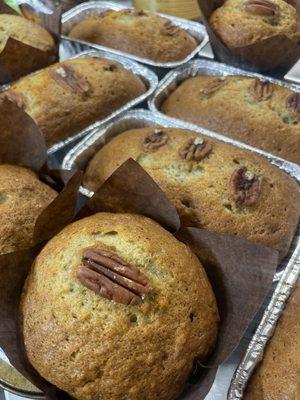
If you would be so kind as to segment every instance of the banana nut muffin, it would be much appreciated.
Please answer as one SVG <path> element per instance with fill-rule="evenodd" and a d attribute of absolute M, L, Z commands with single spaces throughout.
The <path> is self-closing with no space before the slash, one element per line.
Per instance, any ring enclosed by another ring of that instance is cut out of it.
<path fill-rule="evenodd" d="M 20 16 L 5 14 L 0 14 L 0 53 L 1 57 L 0 66 L 0 82 L 3 83 L 12 80 L 46 66 L 55 61 L 55 51 L 56 45 L 50 33 L 40 25 Z M 26 46 L 21 47 L 16 43 L 11 43 L 8 49 L 5 47 L 9 38 L 12 38 Z M 35 49 L 40 51 L 33 51 Z"/>
<path fill-rule="evenodd" d="M 248 46 L 262 41 L 276 35 L 284 35 L 296 43 L 300 41 L 300 14 L 294 7 L 283 0 L 226 0 L 223 5 L 215 10 L 210 17 L 209 23 L 213 30 L 226 46 L 233 48 Z"/>
<path fill-rule="evenodd" d="M 158 62 L 172 62 L 179 61 L 187 57 L 197 46 L 196 40 L 187 32 L 167 19 L 149 12 L 126 9 L 117 11 L 108 11 L 102 14 L 90 17 L 80 22 L 72 28 L 68 35 L 72 38 L 77 39 L 106 46 Z"/>
<path fill-rule="evenodd" d="M 0 170 L 0 254 L 3 254 L 23 249 L 32 245 L 32 239 L 35 221 L 44 208 L 56 197 L 57 193 L 48 186 L 40 181 L 35 173 L 25 168 L 13 165 L 1 164 Z"/>
<path fill-rule="evenodd" d="M 287 253 L 299 219 L 300 209 L 300 193 L 298 184 L 284 172 L 273 166 L 263 157 L 222 142 L 185 130 L 170 128 L 155 128 L 152 127 L 127 131 L 117 136 L 102 148 L 89 163 L 84 180 L 84 187 L 95 190 L 113 173 L 115 169 L 128 159 L 133 158 L 144 168 L 161 187 L 178 210 L 184 225 L 203 228 L 219 232 L 242 236 L 248 239 L 271 247 L 279 251 L 282 257 Z"/>
<path fill-rule="evenodd" d="M 204 270 L 196 256 L 188 248 L 155 222 L 142 216 L 127 214 L 98 213 L 69 225 L 47 244 L 35 261 L 23 291 L 21 307 L 25 348 L 30 361 L 36 370 L 46 379 L 79 400 L 141 400 L 172 400 L 177 398 L 192 370 L 195 356 L 204 361 L 213 348 L 216 340 L 219 319 L 214 295 Z"/>
<path fill-rule="evenodd" d="M 161 109 L 167 115 L 193 123 L 256 147 L 293 162 L 300 164 L 300 94 L 296 93 L 285 87 L 255 78 L 240 76 L 198 76 L 186 80 L 178 86 L 164 102 Z"/>
<path fill-rule="evenodd" d="M 9 90 L 2 94 L 18 104 L 35 120 L 45 137 L 47 145 L 51 145 L 69 137 L 91 124 L 106 117 L 131 100 L 139 96 L 146 91 L 146 87 L 140 78 L 114 61 L 87 56 L 83 56 L 55 64 L 37 73 L 23 78 L 10 86 Z"/>
<path fill-rule="evenodd" d="M 254 373 L 247 388 L 244 400 L 296 400 L 300 399 L 300 283 L 298 283 L 295 290 L 291 296 L 277 326 L 273 337 L 268 345 L 262 362 Z"/>

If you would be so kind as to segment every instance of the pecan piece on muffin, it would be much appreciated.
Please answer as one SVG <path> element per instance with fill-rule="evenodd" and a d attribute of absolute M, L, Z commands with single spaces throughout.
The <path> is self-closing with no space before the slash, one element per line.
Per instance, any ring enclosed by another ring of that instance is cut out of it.
<path fill-rule="evenodd" d="M 179 150 L 179 153 L 180 157 L 188 161 L 199 161 L 209 155 L 212 150 L 212 145 L 208 141 L 203 139 L 199 137 L 200 138 L 197 138 L 189 139 L 187 143 Z"/>
<path fill-rule="evenodd" d="M 162 129 L 155 129 L 155 131 L 149 135 L 145 137 L 143 142 L 143 146 L 145 150 L 153 150 L 163 146 L 168 143 L 169 138 L 167 133 Z"/>

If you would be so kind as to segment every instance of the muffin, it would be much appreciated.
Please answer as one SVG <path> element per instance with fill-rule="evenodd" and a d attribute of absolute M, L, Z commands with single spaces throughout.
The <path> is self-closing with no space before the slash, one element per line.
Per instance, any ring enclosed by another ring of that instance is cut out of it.
<path fill-rule="evenodd" d="M 40 181 L 35 173 L 29 170 L 19 166 L 2 164 L 0 167 L 0 217 L 1 221 L 0 228 L 0 254 L 5 254 L 26 248 L 32 245 L 34 226 L 37 218 L 41 213 L 56 196 L 58 194 L 48 186 Z"/>
<path fill-rule="evenodd" d="M 263 360 L 254 373 L 247 388 L 244 398 L 246 400 L 298 400 L 300 397 L 300 283 L 299 283 L 291 296 L 276 329 L 273 337 L 267 347 Z"/>
<path fill-rule="evenodd" d="M 142 80 L 117 62 L 90 56 L 82 56 L 55 64 L 35 74 L 22 78 L 10 86 L 9 90 L 2 93 L 1 97 L 7 97 L 24 109 L 34 120 L 42 131 L 48 146 L 64 140 L 77 133 L 91 124 L 108 116 L 128 102 L 146 92 L 146 87 Z"/>
<path fill-rule="evenodd" d="M 300 95 L 285 87 L 251 77 L 239 76 L 200 76 L 189 78 L 179 85 L 162 104 L 161 110 L 169 116 L 190 122 L 258 148 L 290 161 L 300 164 Z"/>
<path fill-rule="evenodd" d="M 216 338 L 219 318 L 214 296 L 206 275 L 197 257 L 183 244 L 152 220 L 133 214 L 98 213 L 69 225 L 47 244 L 37 258 L 28 277 L 23 291 L 20 309 L 22 317 L 25 348 L 30 362 L 43 377 L 78 400 L 120 400 L 125 398 L 129 400 L 152 399 L 169 400 L 177 398 L 181 392 L 184 384 L 192 371 L 194 357 L 204 361 L 213 349 Z"/>
<path fill-rule="evenodd" d="M 211 14 L 209 22 L 212 29 L 226 46 L 230 48 L 235 48 L 242 47 L 254 44 L 278 35 L 284 35 L 297 44 L 300 39 L 300 17 L 299 13 L 294 7 L 283 0 L 226 0 L 222 6 L 218 8 Z"/>
<path fill-rule="evenodd" d="M 180 61 L 186 58 L 197 46 L 196 40 L 187 32 L 167 19 L 150 12 L 126 9 L 117 11 L 108 11 L 99 15 L 92 16 L 85 19 L 74 26 L 67 35 L 72 38 L 86 41 L 115 49 L 154 61 L 163 63 Z"/>
<path fill-rule="evenodd" d="M 87 168 L 84 179 L 84 187 L 94 191 L 127 159 L 132 158 L 138 162 L 160 186 L 177 209 L 184 225 L 202 228 L 218 232 L 241 236 L 279 251 L 282 258 L 287 253 L 299 219 L 300 207 L 300 193 L 298 184 L 284 172 L 272 165 L 263 157 L 225 143 L 182 129 L 149 127 L 131 130 L 118 135 L 103 147 L 92 159 Z"/>
<path fill-rule="evenodd" d="M 18 78 L 29 73 L 46 66 L 55 61 L 55 53 L 56 45 L 50 33 L 40 25 L 20 16 L 7 14 L 0 14 L 0 83 L 4 83 Z M 15 39 L 11 42 L 9 39 Z"/>

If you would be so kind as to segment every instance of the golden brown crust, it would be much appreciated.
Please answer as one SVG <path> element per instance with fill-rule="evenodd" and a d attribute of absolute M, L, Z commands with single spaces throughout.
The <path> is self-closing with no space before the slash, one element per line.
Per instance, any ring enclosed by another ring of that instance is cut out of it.
<path fill-rule="evenodd" d="M 20 16 L 5 14 L 0 14 L 0 46 L 4 45 L 8 37 L 11 37 L 26 44 L 37 48 L 44 51 L 54 51 L 55 45 L 54 41 L 50 33 L 40 25 Z"/>
<path fill-rule="evenodd" d="M 146 91 L 145 86 L 141 79 L 119 64 L 108 60 L 85 56 L 55 64 L 33 75 L 24 78 L 11 85 L 10 91 L 22 99 L 24 109 L 37 123 L 45 136 L 48 146 L 71 136 L 90 124 L 107 116 L 126 103 Z M 67 79 L 63 78 L 67 75 Z"/>
<path fill-rule="evenodd" d="M 226 0 L 223 5 L 215 10 L 212 14 L 209 22 L 213 30 L 228 47 L 232 48 L 241 47 L 257 43 L 276 35 L 285 35 L 290 39 L 296 42 L 300 40 L 300 21 L 299 14 L 294 7 L 283 0 L 268 0 L 270 3 L 275 5 L 276 9 L 275 15 L 262 15 L 259 13 L 248 12 L 246 6 L 249 0 Z"/>
<path fill-rule="evenodd" d="M 183 130 L 170 128 L 162 129 L 170 136 L 167 144 L 152 151 L 143 150 L 143 140 L 156 129 L 154 128 L 130 130 L 119 135 L 103 147 L 94 157 L 88 166 L 84 181 L 84 186 L 93 190 L 100 186 L 113 172 L 120 165 L 130 157 L 137 161 L 154 179 L 162 188 L 176 207 L 185 225 L 202 227 L 210 230 L 243 236 L 253 241 L 267 245 L 278 250 L 282 257 L 287 253 L 299 219 L 300 201 L 300 194 L 298 184 L 277 168 L 271 165 L 265 158 L 221 142 L 208 138 L 203 138 L 211 143 L 212 149 L 209 155 L 199 161 L 182 159 L 178 151 L 192 138 L 201 138 L 198 134 Z M 236 168 L 247 167 L 248 171 L 260 177 L 262 181 L 259 195 L 255 204 L 248 206 L 237 204 L 231 195 L 229 185 L 232 175 Z"/>
<path fill-rule="evenodd" d="M 31 363 L 41 375 L 79 400 L 120 400 L 126 398 L 132 400 L 151 399 L 170 400 L 178 397 L 192 368 L 194 356 L 205 359 L 214 346 L 218 323 L 218 314 L 214 296 L 204 270 L 196 257 L 190 250 L 152 220 L 137 215 L 100 213 L 91 217 L 78 221 L 67 227 L 47 244 L 38 257 L 32 269 L 23 292 L 21 307 L 24 319 L 24 330 L 25 346 Z M 98 247 L 114 252 L 126 262 L 138 267 L 149 280 L 153 290 L 145 299 L 141 305 L 129 306 L 105 299 L 81 285 L 76 276 L 76 271 L 81 261 L 82 253 L 87 247 Z"/>
<path fill-rule="evenodd" d="M 300 397 L 300 284 L 299 282 L 293 294 L 292 294 L 276 328 L 274 335 L 267 347 L 265 353 L 262 363 L 258 367 L 250 381 L 244 397 L 245 400 L 298 400 Z"/>
<path fill-rule="evenodd" d="M 179 61 L 187 57 L 197 46 L 196 40 L 188 33 L 182 29 L 175 26 L 167 19 L 152 13 L 142 11 L 124 10 L 107 12 L 103 15 L 89 17 L 73 27 L 69 34 L 69 36 L 75 39 L 79 39 L 109 47 L 155 61 L 160 62 L 172 62 Z"/>
<path fill-rule="evenodd" d="M 40 181 L 34 172 L 18 166 L 1 164 L 0 167 L 0 213 L 1 217 L 0 232 L 0 254 L 4 254 L 28 247 L 32 244 L 32 238 L 34 226 L 37 217 L 42 211 L 56 196 L 56 192 L 48 186 Z"/>
<path fill-rule="evenodd" d="M 188 121 L 261 149 L 293 162 L 300 164 L 300 112 L 289 106 L 289 98 L 294 93 L 287 88 L 274 84 L 266 85 L 254 78 L 239 76 L 222 77 L 206 76 L 198 76 L 185 80 L 166 100 L 162 106 L 162 111 L 170 116 Z"/>

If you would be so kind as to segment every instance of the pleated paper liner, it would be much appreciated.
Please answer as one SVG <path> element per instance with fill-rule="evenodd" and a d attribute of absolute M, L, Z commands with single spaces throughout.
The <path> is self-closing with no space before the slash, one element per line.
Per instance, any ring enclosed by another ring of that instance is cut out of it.
<path fill-rule="evenodd" d="M 300 44 L 283 34 L 270 37 L 254 44 L 242 47 L 231 48 L 227 47 L 215 33 L 210 26 L 209 21 L 210 17 L 215 9 L 219 8 L 227 0 L 198 0 L 199 5 L 202 13 L 202 18 L 210 38 L 210 42 L 216 59 L 227 64 L 236 66 L 250 71 L 261 72 L 276 73 L 282 76 L 297 62 L 300 56 Z M 290 3 L 300 12 L 300 0 L 291 0 Z"/>
<path fill-rule="evenodd" d="M 44 6 L 39 9 L 32 9 L 30 0 L 27 2 L 24 0 L 20 6 L 20 9 L 23 13 L 25 17 L 37 23 L 40 23 L 44 28 L 50 32 L 55 42 L 55 49 L 50 51 L 45 51 L 35 47 L 9 36 L 1 43 L 0 52 L 0 84 L 5 84 L 15 80 L 36 70 L 47 66 L 57 61 L 58 59 L 59 42 L 61 23 L 61 11 L 60 7 L 53 7 L 54 2 L 51 9 Z M 0 13 L 12 14 L 21 16 L 18 12 L 3 2 L 0 2 Z M 35 4 L 39 4 L 37 1 Z"/>
<path fill-rule="evenodd" d="M 218 365 L 228 358 L 241 339 L 249 323 L 253 318 L 269 290 L 278 262 L 278 253 L 264 246 L 258 245 L 241 238 L 192 228 L 180 228 L 180 221 L 177 212 L 164 193 L 144 170 L 134 160 L 129 160 L 119 167 L 79 212 L 76 219 L 102 211 L 140 213 L 155 220 L 174 234 L 180 240 L 188 244 L 203 262 L 216 296 L 221 318 L 218 343 L 206 366 L 201 366 L 195 362 L 197 372 L 184 389 L 181 399 L 198 400 L 204 399 L 213 382 Z M 50 399 L 66 399 L 70 397 L 40 377 L 27 360 L 23 345 L 22 338 L 19 334 L 16 311 L 18 307 L 21 290 L 32 260 L 39 250 L 34 248 L 27 251 L 28 262 L 23 262 L 18 253 L 0 257 L 0 283 L 5 286 L 5 291 L 0 290 L 0 343 L 12 364 Z M 49 212 L 42 225 L 46 228 L 50 220 L 56 218 L 57 214 Z M 55 231 L 45 228 L 42 236 L 50 238 Z M 41 230 L 40 221 L 37 221 L 36 232 Z"/>

